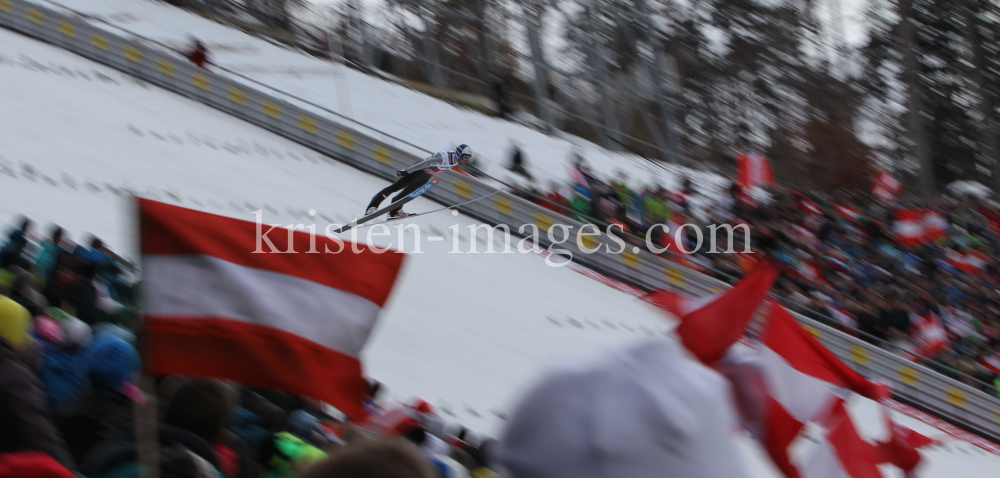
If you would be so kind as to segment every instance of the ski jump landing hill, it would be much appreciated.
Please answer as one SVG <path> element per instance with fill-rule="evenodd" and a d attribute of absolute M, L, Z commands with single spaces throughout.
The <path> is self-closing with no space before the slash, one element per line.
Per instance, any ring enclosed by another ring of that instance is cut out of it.
<path fill-rule="evenodd" d="M 78 18 L 67 16 L 38 5 L 18 0 L 0 0 L 0 25 L 60 47 L 248 122 L 377 177 L 392 179 L 393 171 L 416 161 L 418 157 L 396 142 L 327 118 L 320 107 L 272 95 L 226 77 L 191 66 L 171 52 L 151 47 L 139 40 L 127 40 Z M 1000 402 L 973 389 L 820 325 L 800 318 L 833 351 L 868 377 L 880 378 L 893 384 L 897 397 L 984 436 L 1000 438 Z M 698 296 L 718 291 L 727 286 L 644 252 L 627 250 L 619 254 L 604 253 L 583 254 L 577 244 L 566 242 L 563 247 L 571 251 L 579 262 L 603 273 L 645 290 L 667 288 Z M 505 194 L 500 194 L 489 200 L 469 205 L 461 211 L 490 224 L 506 224 L 516 231 L 520 226 L 532 224 L 546 231 L 552 224 L 565 224 L 578 231 L 581 224 Z M 431 198 L 444 204 L 456 203 L 495 191 L 492 187 L 471 178 L 443 174 L 442 183 L 432 191 Z M 577 327 L 581 322 L 558 317 L 550 317 L 553 324 Z M 610 241 L 601 235 L 582 245 L 590 248 Z M 376 190 L 377 180 L 364 190 L 367 195 Z M 652 332 L 656 328 L 650 323 L 642 325 Z M 612 251 L 618 249 L 618 244 L 610 243 Z M 325 167 L 337 167 L 335 163 L 326 163 Z"/>

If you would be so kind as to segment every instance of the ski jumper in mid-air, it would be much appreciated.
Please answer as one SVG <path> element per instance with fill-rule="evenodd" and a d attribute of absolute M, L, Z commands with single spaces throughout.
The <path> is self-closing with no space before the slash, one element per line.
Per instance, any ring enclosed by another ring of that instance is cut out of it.
<path fill-rule="evenodd" d="M 420 163 L 415 164 L 403 170 L 395 171 L 398 179 L 392 184 L 375 195 L 367 207 L 366 215 L 370 215 L 376 212 L 380 204 L 391 194 L 397 191 L 401 191 L 391 201 L 396 202 L 423 186 L 436 174 L 446 171 L 456 166 L 467 164 L 473 155 L 472 149 L 466 143 L 457 147 L 455 151 L 445 151 L 436 153 Z M 401 205 L 387 212 L 390 218 L 407 217 Z"/>

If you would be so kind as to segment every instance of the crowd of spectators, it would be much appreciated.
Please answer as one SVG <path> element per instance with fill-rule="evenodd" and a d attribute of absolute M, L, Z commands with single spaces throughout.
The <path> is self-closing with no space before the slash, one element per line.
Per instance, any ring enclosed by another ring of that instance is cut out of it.
<path fill-rule="evenodd" d="M 793 310 L 882 346 L 990 393 L 1000 396 L 1000 377 L 996 374 L 1000 356 L 1000 270 L 997 260 L 1000 249 L 1000 217 L 995 203 L 971 197 L 940 196 L 928 201 L 911 198 L 883 199 L 864 191 L 841 191 L 831 195 L 816 193 L 804 194 L 777 186 L 750 194 L 737 186 L 699 190 L 688 178 L 680 178 L 680 187 L 671 191 L 656 184 L 636 184 L 623 172 L 610 179 L 593 172 L 578 154 L 573 155 L 569 182 L 550 184 L 546 192 L 526 183 L 516 193 L 545 208 L 606 229 L 610 224 L 632 244 L 648 250 L 647 239 L 667 258 L 732 284 L 753 266 L 760 254 L 744 254 L 743 233 L 735 233 L 734 253 L 710 253 L 710 224 L 748 225 L 753 252 L 770 252 L 784 268 L 774 294 Z M 919 244 L 901 240 L 895 229 L 902 211 L 933 211 L 947 223 L 943 234 Z M 932 312 L 947 332 L 945 347 L 931 350 L 915 324 Z M 679 225 L 690 224 L 680 235 L 673 235 Z M 696 228 L 704 239 L 698 248 Z"/>
<path fill-rule="evenodd" d="M 30 220 L 24 219 L 9 233 L 0 255 L 0 477 L 131 478 L 140 476 L 140 452 L 135 438 L 144 404 L 154 404 L 161 478 L 181 478 L 446 478 L 493 477 L 495 440 L 478 437 L 459 425 L 444 421 L 430 405 L 417 399 L 408 404 L 386 404 L 377 400 L 381 386 L 373 380 L 366 406 L 371 415 L 362 420 L 350 420 L 322 403 L 276 391 L 250 388 L 224 381 L 178 377 L 158 378 L 144 390 L 137 387 L 142 362 L 137 348 L 136 283 L 131 275 L 134 266 L 108 249 L 97 237 L 78 245 L 58 226 L 42 237 Z"/>

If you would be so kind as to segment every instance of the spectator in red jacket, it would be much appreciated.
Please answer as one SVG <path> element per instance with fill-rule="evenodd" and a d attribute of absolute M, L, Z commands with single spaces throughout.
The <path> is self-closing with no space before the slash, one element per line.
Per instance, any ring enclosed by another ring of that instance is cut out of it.
<path fill-rule="evenodd" d="M 205 66 L 208 62 L 208 52 L 204 45 L 196 39 L 194 49 L 187 53 L 187 57 L 192 63 L 201 68 L 207 68 Z"/>

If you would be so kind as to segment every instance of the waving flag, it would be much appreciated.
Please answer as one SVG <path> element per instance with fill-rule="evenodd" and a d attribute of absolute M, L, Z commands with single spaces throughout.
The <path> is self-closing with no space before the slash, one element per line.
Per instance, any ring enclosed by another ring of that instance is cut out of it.
<path fill-rule="evenodd" d="M 924 238 L 923 215 L 921 210 L 897 210 L 895 216 L 893 230 L 896 241 L 903 247 L 913 247 L 924 243 Z"/>
<path fill-rule="evenodd" d="M 871 190 L 872 193 L 885 201 L 893 201 L 902 191 L 902 186 L 888 173 L 881 169 L 876 175 Z"/>
<path fill-rule="evenodd" d="M 948 233 L 948 227 L 947 220 L 939 212 L 919 209 L 901 209 L 895 211 L 895 218 L 893 226 L 894 237 L 899 245 L 903 247 L 913 247 L 936 242 L 946 237 Z"/>
<path fill-rule="evenodd" d="M 360 354 L 393 287 L 404 258 L 403 254 L 385 253 L 304 233 L 247 222 L 140 199 L 141 239 L 148 373 L 154 376 L 175 375 L 221 378 L 252 386 L 277 389 L 326 401 L 350 416 L 363 416 L 362 401 L 367 384 L 362 375 Z"/>
<path fill-rule="evenodd" d="M 758 264 L 756 268 L 736 286 L 726 291 L 699 298 L 690 298 L 668 291 L 657 291 L 649 294 L 643 298 L 656 306 L 679 317 L 682 321 L 677 329 L 677 333 L 685 347 L 703 362 L 709 364 L 717 362 L 736 341 L 742 336 L 758 306 L 765 297 L 779 273 L 776 267 L 769 260 Z"/>
<path fill-rule="evenodd" d="M 777 467 L 789 478 L 803 476 L 788 456 L 788 448 L 807 422 L 824 419 L 850 391 L 869 398 L 879 398 L 887 393 L 885 388 L 870 382 L 848 367 L 796 322 L 794 318 L 781 306 L 772 303 L 770 317 L 761 334 L 760 360 L 766 383 L 768 405 L 760 440 Z"/>
<path fill-rule="evenodd" d="M 948 222 L 944 215 L 936 211 L 931 210 L 925 212 L 923 217 L 924 239 L 925 243 L 931 243 L 939 241 L 947 237 L 948 231 Z"/>
<path fill-rule="evenodd" d="M 803 478 L 881 478 L 882 476 L 877 466 L 879 459 L 874 446 L 863 439 L 858 433 L 842 400 L 841 400 L 825 420 L 826 433 L 811 457 L 803 467 L 802 474 Z"/>
<path fill-rule="evenodd" d="M 804 196 L 800 196 L 800 208 L 807 213 L 818 216 L 823 216 L 823 210 L 816 203 L 809 199 Z"/>
<path fill-rule="evenodd" d="M 970 274 L 978 274 L 986 267 L 986 256 L 977 251 L 969 253 L 960 253 L 950 249 L 947 250 L 945 258 L 948 263 L 957 269 Z"/>
<path fill-rule="evenodd" d="M 850 221 L 856 222 L 860 220 L 863 216 L 858 210 L 847 206 L 835 205 L 834 207 L 837 213 L 842 217 Z"/>
<path fill-rule="evenodd" d="M 736 154 L 737 172 L 737 183 L 745 188 L 762 187 L 766 187 L 774 184 L 773 174 L 770 163 L 766 158 L 758 154 Z"/>
<path fill-rule="evenodd" d="M 891 432 L 888 440 L 877 443 L 875 447 L 875 454 L 879 463 L 890 463 L 904 471 L 908 477 L 922 460 L 918 449 L 935 444 L 937 441 L 914 431 L 893 421 L 887 408 L 882 405 L 881 410 L 886 427 Z"/>
<path fill-rule="evenodd" d="M 788 478 L 818 478 L 826 475 L 804 474 L 789 458 L 788 449 L 807 422 L 826 419 L 851 392 L 876 400 L 888 395 L 888 387 L 870 382 L 848 367 L 823 346 L 782 307 L 764 299 L 778 272 L 770 262 L 764 262 L 746 278 L 729 291 L 695 299 L 664 291 L 647 294 L 646 300 L 680 317 L 682 321 L 676 332 L 684 345 L 705 364 L 718 365 L 721 372 L 731 381 L 742 424 L 759 441 L 780 471 Z M 754 355 L 744 353 L 733 345 L 745 331 L 751 319 L 757 312 L 765 314 L 764 324 L 758 335 L 760 343 Z M 849 436 L 843 446 L 853 446 Z M 838 433 L 849 435 L 851 430 L 845 429 Z M 827 475 L 853 478 L 855 475 Z"/>
<path fill-rule="evenodd" d="M 983 357 L 977 361 L 980 365 L 989 370 L 995 374 L 1000 375 L 1000 355 L 991 355 L 993 356 Z"/>
<path fill-rule="evenodd" d="M 917 357 L 909 357 L 913 360 L 919 362 L 925 359 L 932 359 L 939 355 L 946 350 L 948 346 L 947 333 L 939 318 L 932 312 L 928 312 L 911 324 L 911 333 L 917 349 L 913 350 Z"/>

